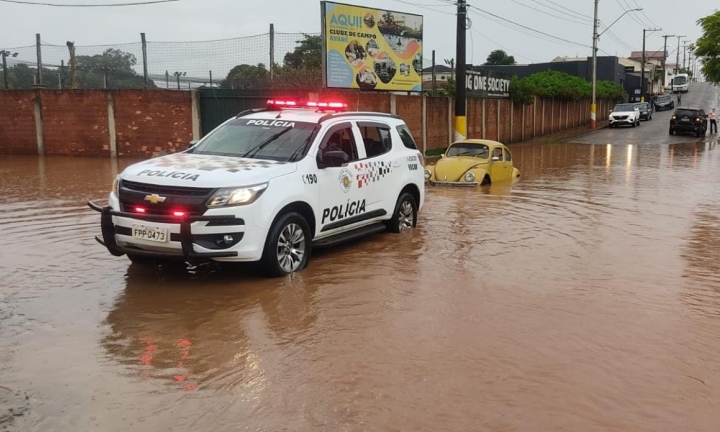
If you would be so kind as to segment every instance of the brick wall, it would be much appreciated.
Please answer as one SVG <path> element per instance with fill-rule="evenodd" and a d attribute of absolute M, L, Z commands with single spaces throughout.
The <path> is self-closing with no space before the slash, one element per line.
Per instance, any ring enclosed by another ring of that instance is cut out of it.
<path fill-rule="evenodd" d="M 193 137 L 192 93 L 161 90 L 43 90 L 17 91 L 0 91 L 0 153 L 18 153 L 37 154 L 37 148 L 34 112 L 34 101 L 38 94 L 42 109 L 42 130 L 47 154 L 106 156 L 110 154 L 110 120 L 108 116 L 108 102 L 112 103 L 116 146 L 118 156 L 146 157 L 183 150 Z M 558 101 L 537 99 L 534 105 L 521 106 L 508 100 L 488 100 L 469 99 L 467 103 L 468 137 L 498 140 L 506 143 L 517 142 L 575 127 L 587 125 L 589 121 L 589 101 Z M 375 93 L 346 93 L 342 97 L 352 109 L 390 113 L 393 105 L 396 113 L 405 120 L 419 145 L 423 147 L 423 97 Z M 450 99 L 443 97 L 426 97 L 425 147 L 429 150 L 446 148 L 451 138 L 450 132 L 454 110 Z M 598 125 L 607 125 L 609 101 L 598 101 Z M 525 117 L 523 138 L 523 112 Z"/>
<path fill-rule="evenodd" d="M 115 110 L 115 115 L 118 156 L 139 156 L 148 157 L 163 152 L 171 153 L 187 149 L 189 142 L 193 139 L 192 126 L 191 93 L 187 92 L 166 91 L 154 92 L 147 92 L 132 90 L 121 90 L 112 92 Z"/>
<path fill-rule="evenodd" d="M 40 91 L 42 104 L 43 132 L 46 154 L 109 156 L 109 141 L 107 99 L 105 92 L 92 90 L 64 90 L 62 91 Z"/>
<path fill-rule="evenodd" d="M 24 91 L 0 91 L 0 153 L 37 154 L 38 150 L 36 136 L 34 113 L 34 107 L 35 91 L 31 90 Z"/>

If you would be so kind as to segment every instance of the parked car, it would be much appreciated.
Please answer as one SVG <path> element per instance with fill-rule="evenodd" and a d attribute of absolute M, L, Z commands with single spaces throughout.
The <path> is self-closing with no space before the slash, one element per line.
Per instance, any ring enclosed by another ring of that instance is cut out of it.
<path fill-rule="evenodd" d="M 651 103 L 647 102 L 641 102 L 634 105 L 638 107 L 638 108 L 640 112 L 640 120 L 644 120 L 648 121 L 652 120 L 652 115 L 653 111 Z"/>
<path fill-rule="evenodd" d="M 116 178 L 106 208 L 90 202 L 90 207 L 101 213 L 101 236 L 96 239 L 114 256 L 126 255 L 135 264 L 151 264 L 170 260 L 201 261 L 257 262 L 261 271 L 269 276 L 281 276 L 305 269 L 313 247 L 328 246 L 385 230 L 396 233 L 414 228 L 424 200 L 423 158 L 406 124 L 396 115 L 371 112 L 344 112 L 348 106 L 340 102 L 271 100 L 266 108 L 245 111 L 223 123 L 186 151 L 145 161 L 129 166 Z"/>
<path fill-rule="evenodd" d="M 674 100 L 671 96 L 667 95 L 658 96 L 655 102 L 655 110 L 658 111 L 666 110 L 670 110 L 675 108 L 675 104 Z"/>
<path fill-rule="evenodd" d="M 425 179 L 432 185 L 469 186 L 486 185 L 519 177 L 520 173 L 518 169 L 514 167 L 511 153 L 507 147 L 498 141 L 468 139 L 456 142 L 450 145 L 439 161 L 428 164 L 425 168 Z"/>
<path fill-rule="evenodd" d="M 670 136 L 676 133 L 693 133 L 698 137 L 705 135 L 708 128 L 708 117 L 703 109 L 697 108 L 678 108 L 670 119 L 669 132 Z"/>
<path fill-rule="evenodd" d="M 609 118 L 609 127 L 611 128 L 623 125 L 628 125 L 635 127 L 640 125 L 640 112 L 638 107 L 632 103 L 623 103 L 621 104 L 617 104 L 611 111 Z"/>

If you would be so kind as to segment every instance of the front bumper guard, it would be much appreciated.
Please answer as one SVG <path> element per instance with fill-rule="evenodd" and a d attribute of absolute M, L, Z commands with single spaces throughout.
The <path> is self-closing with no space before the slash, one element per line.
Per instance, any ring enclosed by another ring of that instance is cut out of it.
<path fill-rule="evenodd" d="M 112 216 L 126 217 L 143 221 L 149 221 L 178 224 L 178 220 L 167 215 L 157 215 L 141 214 L 118 211 L 109 206 L 104 207 L 88 201 L 88 206 L 101 214 L 101 228 L 102 236 L 95 236 L 96 241 L 107 248 L 113 256 L 121 256 L 127 254 L 154 258 L 175 259 L 183 258 L 188 261 L 195 261 L 203 259 L 237 257 L 237 252 L 228 251 L 208 252 L 195 252 L 191 226 L 192 222 L 209 221 L 231 223 L 239 220 L 233 216 L 190 216 L 183 218 L 180 222 L 180 236 L 182 248 L 182 253 L 160 252 L 124 247 L 117 244 L 115 237 L 115 227 L 112 220 Z"/>

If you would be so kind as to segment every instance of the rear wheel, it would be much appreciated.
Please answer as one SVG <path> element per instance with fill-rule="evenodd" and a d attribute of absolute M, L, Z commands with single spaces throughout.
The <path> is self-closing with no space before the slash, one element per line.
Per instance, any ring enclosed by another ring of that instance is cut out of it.
<path fill-rule="evenodd" d="M 417 221 L 417 203 L 414 197 L 408 193 L 405 192 L 400 195 L 396 204 L 395 210 L 391 219 L 386 222 L 389 231 L 393 233 L 400 233 L 416 227 Z"/>
<path fill-rule="evenodd" d="M 260 263 L 263 274 L 269 277 L 278 277 L 287 275 L 304 269 L 308 264 L 311 248 L 311 235 L 309 225 L 303 216 L 295 212 L 291 212 L 283 215 L 277 219 L 269 231 Z"/>
<path fill-rule="evenodd" d="M 675 132 L 674 131 L 671 127 L 669 130 L 669 135 L 674 135 Z"/>

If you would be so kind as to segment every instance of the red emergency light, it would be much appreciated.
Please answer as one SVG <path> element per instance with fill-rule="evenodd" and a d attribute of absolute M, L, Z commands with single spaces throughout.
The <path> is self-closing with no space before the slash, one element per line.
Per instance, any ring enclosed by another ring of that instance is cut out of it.
<path fill-rule="evenodd" d="M 184 211 L 182 211 L 176 210 L 172 212 L 172 215 L 176 217 L 184 217 L 188 214 Z"/>
<path fill-rule="evenodd" d="M 275 99 L 273 100 L 268 100 L 267 105 L 269 109 L 282 109 L 283 107 L 290 108 L 312 108 L 323 111 L 325 110 L 342 111 L 346 110 L 348 107 L 346 103 L 335 101 L 315 101 L 299 102 L 291 100 L 279 100 Z"/>
<path fill-rule="evenodd" d="M 138 213 L 144 214 L 148 212 L 147 211 L 144 207 L 136 206 L 134 209 L 135 212 Z"/>

